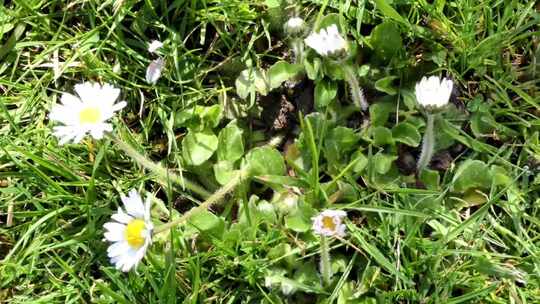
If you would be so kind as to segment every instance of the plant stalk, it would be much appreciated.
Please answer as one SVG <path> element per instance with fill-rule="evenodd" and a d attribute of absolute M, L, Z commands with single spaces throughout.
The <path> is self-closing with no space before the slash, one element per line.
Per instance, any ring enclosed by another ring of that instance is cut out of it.
<path fill-rule="evenodd" d="M 292 49 L 295 56 L 294 57 L 295 64 L 302 64 L 304 55 L 304 44 L 302 39 L 300 38 L 294 38 L 291 43 L 292 45 Z"/>
<path fill-rule="evenodd" d="M 325 286 L 329 286 L 331 282 L 332 273 L 330 255 L 329 250 L 329 246 L 327 237 L 321 234 L 320 239 L 321 258 L 320 261 L 320 269 L 323 280 L 324 287 Z"/>
<path fill-rule="evenodd" d="M 248 177 L 249 167 L 246 166 L 246 168 L 239 170 L 231 180 L 231 181 L 222 187 L 213 194 L 204 202 L 200 205 L 192 208 L 180 217 L 172 221 L 159 226 L 154 230 L 153 234 L 155 235 L 178 225 L 182 224 L 188 220 L 192 215 L 196 213 L 209 208 L 213 205 L 220 202 L 224 198 L 226 194 L 233 190 L 234 188 Z"/>
<path fill-rule="evenodd" d="M 434 132 L 434 124 L 435 114 L 427 113 L 427 120 L 425 132 L 423 139 L 421 152 L 420 157 L 417 164 L 417 171 L 419 172 L 428 166 L 430 162 L 434 152 L 435 143 Z"/>
<path fill-rule="evenodd" d="M 140 153 L 133 147 L 122 140 L 117 136 L 112 135 L 110 136 L 116 145 L 135 161 L 140 165 L 146 169 L 154 173 L 164 180 L 169 180 L 197 194 L 204 199 L 211 197 L 211 193 L 202 187 L 191 181 L 168 170 L 159 164 L 152 161 Z"/>
<path fill-rule="evenodd" d="M 351 65 L 344 62 L 342 62 L 345 75 L 345 79 L 348 83 L 350 88 L 352 98 L 354 103 L 361 108 L 362 111 L 368 111 L 369 105 L 365 97 L 362 89 L 360 86 L 353 68 Z"/>

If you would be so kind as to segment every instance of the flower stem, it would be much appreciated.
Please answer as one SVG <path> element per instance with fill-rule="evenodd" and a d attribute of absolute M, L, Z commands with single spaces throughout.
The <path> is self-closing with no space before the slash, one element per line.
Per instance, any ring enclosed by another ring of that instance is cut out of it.
<path fill-rule="evenodd" d="M 427 120 L 425 132 L 423 139 L 421 154 L 417 164 L 417 171 L 419 172 L 425 168 L 430 162 L 434 152 L 435 141 L 434 136 L 434 122 L 435 114 L 427 113 Z"/>
<path fill-rule="evenodd" d="M 140 153 L 133 147 L 122 140 L 117 136 L 112 135 L 110 136 L 116 145 L 135 161 L 140 165 L 146 169 L 154 173 L 164 180 L 169 180 L 175 183 L 181 185 L 185 189 L 187 189 L 197 194 L 204 199 L 211 197 L 211 193 L 202 187 L 191 181 L 168 170 L 159 164 L 152 161 Z"/>
<path fill-rule="evenodd" d="M 172 221 L 157 227 L 154 231 L 154 235 L 186 222 L 192 215 L 203 210 L 207 209 L 213 205 L 220 202 L 224 197 L 228 193 L 234 189 L 234 188 L 248 177 L 249 173 L 249 168 L 248 166 L 238 171 L 235 175 L 230 181 L 217 191 L 213 194 L 204 202 L 200 205 L 191 209 L 185 213 L 180 217 Z"/>
<path fill-rule="evenodd" d="M 292 49 L 295 56 L 294 57 L 295 64 L 302 64 L 303 60 L 304 48 L 304 44 L 302 39 L 300 38 L 294 38 L 291 43 Z"/>
<path fill-rule="evenodd" d="M 328 241 L 326 236 L 322 235 L 320 237 L 320 247 L 321 251 L 320 268 L 321 274 L 323 278 L 323 282 L 325 286 L 326 286 L 330 285 L 331 281 L 332 273 L 330 256 L 329 249 Z"/>
<path fill-rule="evenodd" d="M 365 97 L 362 89 L 360 86 L 353 68 L 350 64 L 346 64 L 345 62 L 342 62 L 345 76 L 345 79 L 348 83 L 350 87 L 351 92 L 351 96 L 354 102 L 360 107 L 362 111 L 366 111 L 369 106 Z"/>

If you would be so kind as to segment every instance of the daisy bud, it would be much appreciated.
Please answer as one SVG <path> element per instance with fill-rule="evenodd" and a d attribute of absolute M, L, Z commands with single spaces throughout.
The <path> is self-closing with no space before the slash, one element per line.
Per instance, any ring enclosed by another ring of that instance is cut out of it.
<path fill-rule="evenodd" d="M 313 32 L 305 39 L 305 43 L 319 54 L 322 56 L 342 56 L 346 54 L 348 50 L 348 46 L 347 42 L 341 35 L 338 30 L 338 26 L 334 24 L 324 29 L 322 29 L 318 32 Z"/>
<path fill-rule="evenodd" d="M 52 133 L 59 138 L 61 145 L 70 141 L 76 142 L 80 142 L 88 132 L 94 139 L 101 139 L 105 131 L 112 131 L 112 125 L 105 122 L 112 117 L 114 113 L 127 105 L 125 101 L 115 103 L 120 93 L 120 90 L 108 84 L 101 85 L 96 83 L 85 82 L 80 84 L 75 85 L 74 89 L 78 96 L 67 93 L 63 93 L 61 97 L 61 104 L 55 104 L 49 114 L 49 118 L 54 121 L 60 122 L 64 126 L 55 126 Z"/>
<path fill-rule="evenodd" d="M 447 105 L 452 91 L 453 85 L 452 80 L 445 78 L 440 79 L 438 76 L 432 76 L 430 77 L 423 77 L 421 81 L 416 84 L 415 91 L 416 99 L 420 106 L 429 111 L 434 110 L 440 109 Z"/>
<path fill-rule="evenodd" d="M 285 31 L 290 35 L 291 35 L 295 36 L 301 34 L 304 30 L 305 26 L 304 28 L 305 23 L 303 19 L 299 17 L 294 17 L 289 19 L 285 25 Z"/>
<path fill-rule="evenodd" d="M 120 207 L 116 213 L 112 215 L 112 221 L 105 223 L 104 227 L 106 231 L 104 235 L 105 239 L 113 243 L 106 249 L 111 262 L 118 269 L 126 272 L 137 266 L 145 255 L 147 249 L 151 243 L 153 226 L 150 216 L 150 201 L 148 197 L 144 205 L 139 193 L 135 190 L 131 190 L 127 197 L 122 195 L 121 199 L 124 205 L 125 211 Z"/>
<path fill-rule="evenodd" d="M 161 57 L 157 59 L 153 60 L 149 65 L 146 71 L 146 75 L 145 76 L 147 83 L 152 84 L 156 84 L 160 77 L 161 77 L 161 73 L 163 69 L 164 65 L 164 61 Z"/>
<path fill-rule="evenodd" d="M 162 42 L 157 40 L 152 40 L 148 47 L 148 51 L 151 53 L 156 53 L 157 50 L 163 47 L 163 43 Z"/>

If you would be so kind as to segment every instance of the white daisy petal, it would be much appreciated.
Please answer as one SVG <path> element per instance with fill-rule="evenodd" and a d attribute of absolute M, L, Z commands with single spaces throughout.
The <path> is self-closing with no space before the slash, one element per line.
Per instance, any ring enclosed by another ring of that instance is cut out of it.
<path fill-rule="evenodd" d="M 108 222 L 104 224 L 104 228 L 107 229 L 108 233 L 110 231 L 122 231 L 122 234 L 126 226 L 125 224 L 114 222 Z"/>
<path fill-rule="evenodd" d="M 136 190 L 132 190 L 128 193 L 128 197 L 122 195 L 121 198 L 122 202 L 123 202 L 127 212 L 130 215 L 141 218 L 144 214 L 145 213 L 145 209 L 144 205 L 140 196 Z"/>
<path fill-rule="evenodd" d="M 88 82 L 84 82 L 82 83 L 74 85 L 74 89 L 77 94 L 82 102 L 87 103 L 92 103 L 95 99 L 96 95 L 95 93 L 99 90 L 101 90 L 101 86 L 97 83 Z"/>
<path fill-rule="evenodd" d="M 333 24 L 325 29 L 321 29 L 318 33 L 316 32 L 311 33 L 308 37 L 304 40 L 307 45 L 313 49 L 318 53 L 323 56 L 333 55 L 347 50 L 348 48 L 347 41 L 343 38 L 339 32 L 337 25 Z"/>
<path fill-rule="evenodd" d="M 145 78 L 147 83 L 152 84 L 158 83 L 157 82 L 161 76 L 162 71 L 164 66 L 164 61 L 162 58 L 158 58 L 158 59 L 151 61 L 148 67 L 147 68 Z"/>
<path fill-rule="evenodd" d="M 120 208 L 119 208 L 117 212 L 111 216 L 112 219 L 120 223 L 126 224 L 133 220 L 133 217 L 130 216 L 126 213 Z"/>
<path fill-rule="evenodd" d="M 116 242 L 120 241 L 124 239 L 124 230 L 111 230 L 109 231 L 104 233 L 104 236 L 106 240 L 112 242 Z"/>
<path fill-rule="evenodd" d="M 118 240 L 120 241 L 116 241 L 108 247 L 107 252 L 108 256 L 112 258 L 113 257 L 121 256 L 124 255 L 127 250 L 130 250 L 129 246 L 127 242 L 123 240 Z"/>
<path fill-rule="evenodd" d="M 417 101 L 422 107 L 427 108 L 441 108 L 447 105 L 449 101 L 452 92 L 453 84 L 452 80 L 445 78 L 440 79 L 438 76 L 434 76 L 428 77 L 424 76 L 421 81 L 416 84 L 415 89 L 415 93 Z"/>
<path fill-rule="evenodd" d="M 162 42 L 157 40 L 152 40 L 148 47 L 148 51 L 151 53 L 154 53 L 159 49 L 163 47 L 163 43 Z"/>

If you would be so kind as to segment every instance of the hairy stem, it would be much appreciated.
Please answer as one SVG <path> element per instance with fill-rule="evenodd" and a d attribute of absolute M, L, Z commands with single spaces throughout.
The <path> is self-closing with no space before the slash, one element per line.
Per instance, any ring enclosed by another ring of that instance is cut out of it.
<path fill-rule="evenodd" d="M 167 230 L 176 226 L 184 223 L 194 214 L 203 210 L 207 209 L 213 205 L 220 202 L 225 196 L 225 195 L 231 191 L 238 185 L 248 177 L 249 173 L 249 167 L 239 170 L 231 180 L 225 185 L 218 190 L 213 194 L 205 201 L 200 205 L 191 209 L 185 213 L 180 217 L 172 221 L 157 227 L 154 231 L 154 235 Z"/>
<path fill-rule="evenodd" d="M 427 120 L 425 132 L 423 139 L 421 154 L 417 164 L 417 171 L 419 172 L 423 169 L 428 166 L 430 162 L 434 152 L 435 141 L 434 136 L 434 121 L 435 115 L 428 112 L 427 116 Z"/>
<path fill-rule="evenodd" d="M 360 107 L 362 111 L 366 111 L 369 106 L 365 97 L 362 89 L 360 86 L 353 68 L 352 66 L 343 62 L 343 69 L 345 73 L 345 79 L 348 83 L 350 88 L 352 98 L 355 104 L 356 104 Z"/>
<path fill-rule="evenodd" d="M 326 286 L 330 285 L 331 281 L 332 273 L 330 256 L 329 249 L 328 241 L 326 236 L 322 235 L 321 234 L 320 239 L 321 258 L 320 261 L 320 269 L 323 280 L 324 285 Z"/>
<path fill-rule="evenodd" d="M 303 60 L 304 48 L 304 44 L 302 39 L 300 38 L 294 38 L 291 43 L 292 49 L 295 56 L 294 55 L 294 60 L 296 64 L 302 64 Z"/>
<path fill-rule="evenodd" d="M 134 148 L 116 136 L 112 135 L 111 137 L 115 144 L 129 156 L 140 165 L 146 169 L 154 173 L 165 181 L 169 180 L 197 194 L 204 199 L 208 198 L 212 195 L 207 190 L 193 182 L 168 170 L 159 164 L 152 161 L 140 153 Z"/>

